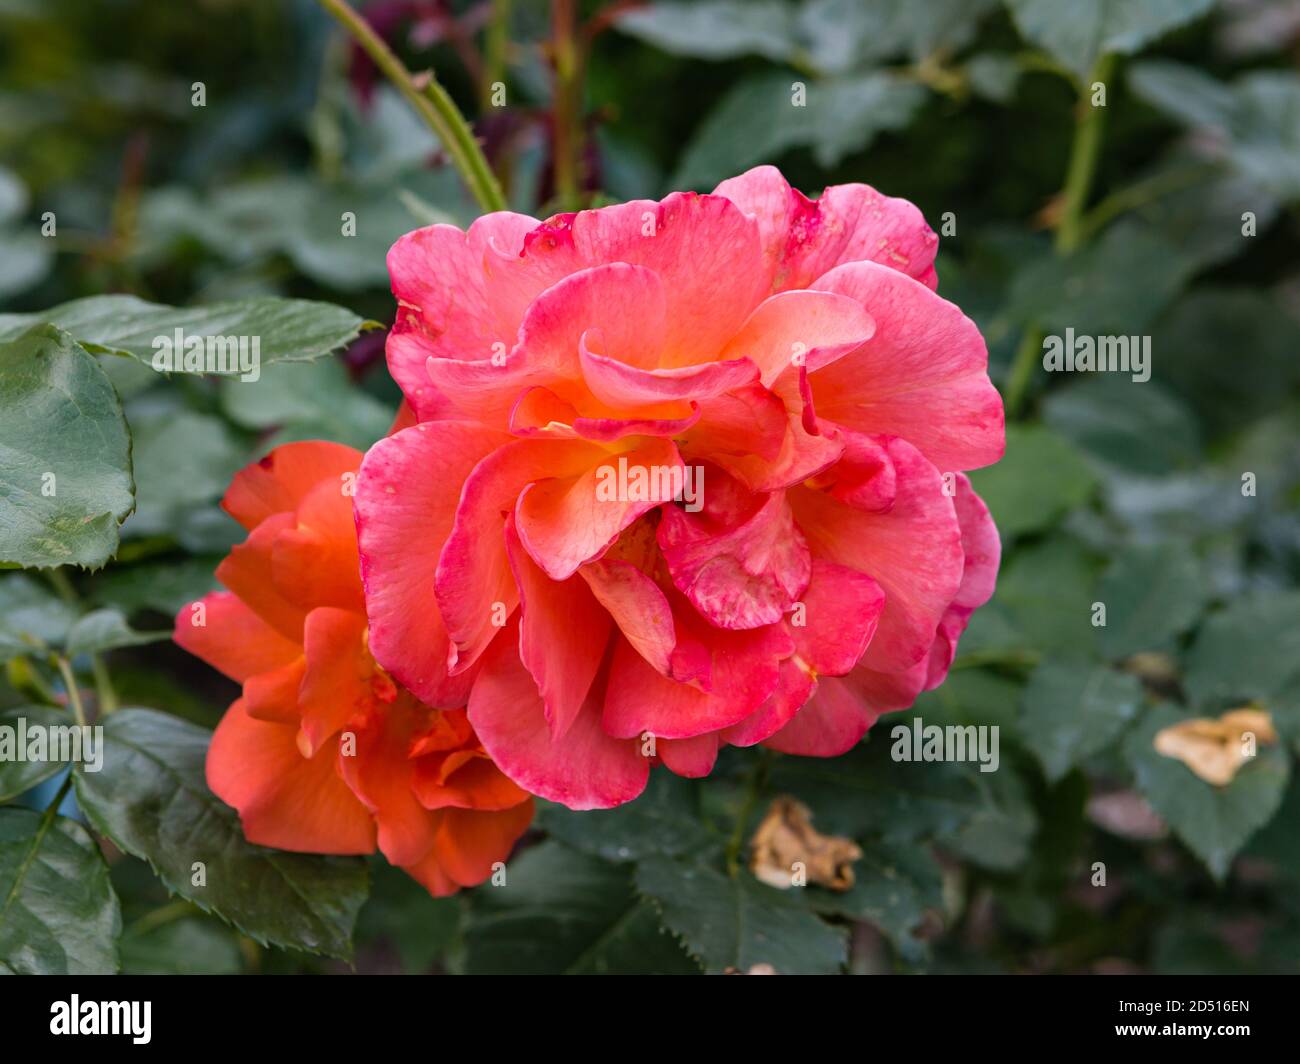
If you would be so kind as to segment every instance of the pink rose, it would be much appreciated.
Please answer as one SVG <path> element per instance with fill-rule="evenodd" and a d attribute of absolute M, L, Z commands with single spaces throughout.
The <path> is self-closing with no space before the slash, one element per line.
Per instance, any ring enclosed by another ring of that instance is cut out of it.
<path fill-rule="evenodd" d="M 993 593 L 1000 543 L 987 510 L 960 472 L 997 461 L 1004 449 L 1003 406 L 986 373 L 987 351 L 975 324 L 934 292 L 936 237 L 913 205 L 858 184 L 830 188 L 815 202 L 791 189 L 775 168 L 761 167 L 720 185 L 712 195 L 678 194 L 539 221 L 506 212 L 479 218 L 467 232 L 439 224 L 403 236 L 387 259 L 399 308 L 386 355 L 415 419 L 367 453 L 357 489 L 356 513 L 372 653 L 395 678 L 431 706 L 468 705 L 473 730 L 501 769 L 523 788 L 576 809 L 616 806 L 642 792 L 654 756 L 679 775 L 707 775 L 723 743 L 827 757 L 849 750 L 882 712 L 904 708 L 944 678 L 969 615 Z"/>

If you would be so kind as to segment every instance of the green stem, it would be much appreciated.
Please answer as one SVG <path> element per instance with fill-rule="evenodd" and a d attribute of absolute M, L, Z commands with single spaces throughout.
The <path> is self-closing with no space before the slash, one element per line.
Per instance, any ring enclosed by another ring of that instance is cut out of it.
<path fill-rule="evenodd" d="M 1219 170 L 1216 165 L 1203 165 L 1158 173 L 1119 190 L 1109 195 L 1083 217 L 1081 224 L 1081 236 L 1085 242 L 1120 214 L 1142 207 L 1166 195 L 1196 185 Z"/>
<path fill-rule="evenodd" d="M 384 41 L 345 0 L 319 0 L 322 6 L 342 24 L 393 84 L 407 99 L 438 137 L 467 186 L 485 212 L 505 211 L 506 204 L 499 185 L 467 122 L 445 90 L 430 72 L 417 80 Z"/>
<path fill-rule="evenodd" d="M 87 720 L 77 680 L 69 662 L 65 657 L 58 655 L 55 659 L 57 667 L 63 679 L 68 696 L 70 706 L 79 725 L 86 726 Z"/>
<path fill-rule="evenodd" d="M 64 602 L 74 606 L 78 603 L 78 596 L 65 571 L 61 568 L 54 568 L 44 571 L 47 578 L 56 592 Z"/>
<path fill-rule="evenodd" d="M 773 756 L 770 750 L 765 749 L 750 776 L 744 801 L 740 810 L 727 846 L 725 858 L 728 875 L 734 879 L 738 874 L 740 869 L 740 856 L 743 849 L 746 829 L 763 791 Z"/>
<path fill-rule="evenodd" d="M 1114 69 L 1114 55 L 1107 54 L 1098 60 L 1088 81 L 1083 87 L 1078 105 L 1079 113 L 1075 128 L 1063 197 L 1063 206 L 1056 234 L 1056 248 L 1059 253 L 1068 254 L 1076 249 L 1083 236 L 1082 219 L 1095 174 L 1104 127 L 1105 107 L 1093 106 L 1088 97 L 1093 83 L 1107 83 Z"/>
<path fill-rule="evenodd" d="M 108 715 L 116 711 L 120 704 L 117 693 L 111 679 L 108 669 L 99 654 L 91 654 L 90 659 L 92 672 L 95 682 L 97 702 L 100 715 Z"/>
<path fill-rule="evenodd" d="M 95 681 L 97 700 L 100 712 L 106 715 L 118 709 L 119 702 L 108 671 L 100 654 L 92 652 L 89 656 Z M 47 571 L 48 579 L 65 603 L 80 608 L 80 600 L 64 569 L 57 568 Z"/>
<path fill-rule="evenodd" d="M 1006 416 L 1008 420 L 1016 418 L 1019 414 L 1034 374 L 1042 348 L 1043 331 L 1033 324 L 1026 326 L 1019 346 L 1014 356 L 1008 376 L 1004 399 Z"/>
<path fill-rule="evenodd" d="M 553 107 L 553 139 L 554 173 L 556 196 L 562 210 L 574 210 L 580 205 L 581 111 L 581 55 L 577 41 L 575 0 L 552 0 L 552 49 L 556 79 Z"/>
<path fill-rule="evenodd" d="M 492 11 L 485 35 L 485 58 L 483 83 L 480 89 L 482 109 L 486 110 L 491 104 L 493 85 L 498 82 L 505 83 L 511 14 L 511 0 L 492 0 Z"/>
<path fill-rule="evenodd" d="M 1092 84 L 1099 82 L 1106 83 L 1114 70 L 1114 55 L 1104 55 L 1098 60 L 1088 80 L 1081 88 L 1075 127 L 1062 197 L 1062 207 L 1056 229 L 1055 250 L 1061 256 L 1069 255 L 1079 247 L 1085 237 L 1084 214 L 1100 155 L 1105 108 L 1092 105 L 1089 96 Z M 1038 323 L 1027 324 L 1008 375 L 1004 399 L 1006 415 L 1011 420 L 1019 415 L 1031 385 L 1041 352 L 1043 332 Z"/>

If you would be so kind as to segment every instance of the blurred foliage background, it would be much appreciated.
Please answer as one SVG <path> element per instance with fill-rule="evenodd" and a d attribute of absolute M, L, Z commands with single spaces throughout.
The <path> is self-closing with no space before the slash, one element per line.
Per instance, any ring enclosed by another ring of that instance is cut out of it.
<path fill-rule="evenodd" d="M 805 193 L 856 180 L 914 201 L 941 234 L 940 291 L 979 322 L 1010 411 L 1006 460 L 974 476 L 1004 535 L 1004 566 L 995 600 L 975 616 L 948 682 L 915 708 L 927 723 L 999 724 L 1003 766 L 988 776 L 969 765 L 893 763 L 884 720 L 862 748 L 824 763 L 731 750 L 707 783 L 658 774 L 645 798 L 609 814 L 547 808 L 509 871 L 516 888 L 436 901 L 379 862 L 356 930 L 357 971 L 687 971 L 772 962 L 781 971 L 1300 971 L 1300 590 L 1300 4 L 1292 0 L 1177 0 L 1109 5 L 1088 0 L 701 0 L 693 3 L 377 0 L 357 6 L 414 71 L 431 68 L 472 120 L 514 209 L 535 214 L 713 184 L 758 163 L 773 162 Z M 106 291 L 183 305 L 264 293 L 327 299 L 382 323 L 393 320 L 383 256 L 400 233 L 434 221 L 469 222 L 476 210 L 428 130 L 331 19 L 310 0 L 0 0 L 0 310 L 27 311 Z M 215 506 L 233 470 L 285 439 L 324 437 L 364 447 L 387 431 L 399 397 L 382 364 L 383 333 L 365 335 L 336 359 L 267 367 L 258 386 L 157 374 L 125 359 L 103 358 L 133 426 L 138 504 L 113 565 L 75 580 L 78 608 L 108 605 L 149 630 L 212 586 L 212 569 L 239 531 Z M 126 922 L 124 971 L 349 971 L 348 964 L 261 946 L 165 892 L 139 860 L 109 855 Z M 864 849 L 854 890 L 775 892 L 721 869 L 775 794 L 803 798 L 818 829 L 851 835 Z M 1160 726 L 1248 704 L 1269 710 L 1280 736 L 1223 788 L 1151 749 Z M 109 655 L 119 697 L 212 726 L 235 688 L 166 643 Z M 1151 336 L 1153 379 L 1137 385 L 1121 374 L 1043 374 L 1041 339 L 1064 332 Z M 0 631 L 51 623 L 68 601 L 32 574 L 0 576 Z M 30 678 L 13 658 L 0 707 L 21 703 Z M 356 237 L 340 237 L 341 212 L 356 213 Z M 807 108 L 789 106 L 794 83 L 806 86 Z M 1092 625 L 1094 602 L 1107 604 L 1106 627 Z"/>

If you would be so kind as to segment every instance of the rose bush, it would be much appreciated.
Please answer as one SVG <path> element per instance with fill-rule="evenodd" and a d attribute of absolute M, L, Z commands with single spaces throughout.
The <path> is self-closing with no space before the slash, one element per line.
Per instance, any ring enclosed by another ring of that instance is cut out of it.
<path fill-rule="evenodd" d="M 712 195 L 682 194 L 538 220 L 508 212 L 485 215 L 467 229 L 435 224 L 399 239 L 387 260 L 400 311 L 387 343 L 388 364 L 408 403 L 397 430 L 366 453 L 354 501 L 371 650 L 384 669 L 429 706 L 465 706 L 474 731 L 503 772 L 526 790 L 577 809 L 615 806 L 641 793 L 653 758 L 682 776 L 707 775 L 721 746 L 763 744 L 788 753 L 833 757 L 852 747 L 881 713 L 902 708 L 943 680 L 969 615 L 992 594 L 999 558 L 998 532 L 962 472 L 997 461 L 1005 447 L 1002 402 L 988 378 L 986 346 L 973 322 L 936 293 L 935 236 L 914 206 L 859 184 L 831 187 L 815 202 L 794 191 L 773 167 L 761 167 L 719 185 Z M 682 487 L 702 489 L 688 506 Z"/>
<path fill-rule="evenodd" d="M 361 454 L 333 442 L 287 443 L 236 474 L 221 504 L 249 533 L 216 570 L 227 591 L 212 593 L 177 613 L 175 641 L 243 686 L 243 696 L 230 706 L 213 736 L 207 759 L 207 780 L 214 794 L 238 810 L 248 841 L 291 851 L 331 854 L 367 854 L 376 848 L 439 897 L 480 882 L 505 858 L 532 818 L 532 799 L 496 769 L 477 740 L 462 708 L 433 709 L 393 682 L 369 654 L 350 493 Z"/>

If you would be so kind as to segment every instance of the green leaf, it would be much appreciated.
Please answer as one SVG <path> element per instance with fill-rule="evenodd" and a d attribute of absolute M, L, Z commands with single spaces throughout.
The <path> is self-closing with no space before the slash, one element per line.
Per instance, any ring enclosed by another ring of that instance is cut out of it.
<path fill-rule="evenodd" d="M 944 850 L 973 864 L 996 871 L 1010 871 L 1022 865 L 1030 855 L 1030 846 L 1038 827 L 1038 818 L 1024 782 L 1012 766 L 1004 761 L 996 772 L 982 775 L 975 767 L 968 765 L 959 766 L 974 793 L 972 814 L 953 835 L 935 839 Z"/>
<path fill-rule="evenodd" d="M 1189 401 L 1211 433 L 1235 431 L 1252 418 L 1279 408 L 1300 381 L 1300 362 L 1293 354 L 1300 346 L 1300 326 L 1275 299 L 1254 290 L 1201 288 L 1186 294 L 1159 323 L 1152 336 L 1152 351 L 1165 353 L 1154 358 L 1154 377 Z M 1224 358 L 1224 351 L 1232 352 L 1232 358 Z"/>
<path fill-rule="evenodd" d="M 971 473 L 972 484 L 989 507 L 1004 541 L 1018 535 L 1043 529 L 1057 521 L 1065 512 L 1084 503 L 1094 490 L 1096 479 L 1085 461 L 1074 447 L 1052 431 L 1042 426 L 1008 426 L 1006 455 L 998 464 Z"/>
<path fill-rule="evenodd" d="M 999 726 L 1004 739 L 1018 730 L 1018 712 L 1023 684 L 1011 677 L 989 669 L 962 667 L 951 671 L 941 686 L 919 695 L 913 707 L 927 722 Z"/>
<path fill-rule="evenodd" d="M 636 861 L 652 855 L 676 856 L 694 854 L 718 843 L 701 822 L 697 813 L 694 794 L 698 784 L 664 772 L 653 773 L 646 790 L 637 800 L 610 810 L 575 812 L 551 803 L 541 803 L 540 825 L 553 836 L 576 850 L 614 862 Z"/>
<path fill-rule="evenodd" d="M 1063 65 L 1081 78 L 1085 78 L 1102 55 L 1113 53 L 1127 55 L 1135 53 L 1165 34 L 1200 17 L 1212 7 L 1214 0 L 1078 0 L 1065 4 L 1057 0 L 1005 0 L 1020 33 L 1030 42 L 1046 50 Z"/>
<path fill-rule="evenodd" d="M 27 574 L 17 573 L 0 577 L 0 661 L 50 645 L 61 644 L 76 616 L 76 608 L 55 594 L 48 584 Z"/>
<path fill-rule="evenodd" d="M 460 933 L 464 906 L 460 897 L 433 898 L 419 882 L 381 859 L 372 862 L 372 891 L 357 920 L 356 939 L 359 950 L 379 939 L 396 951 L 406 974 L 425 974 L 454 947 Z"/>
<path fill-rule="evenodd" d="M 1300 197 L 1300 77 L 1284 71 L 1257 71 L 1245 75 L 1229 86 L 1191 67 L 1172 62 L 1154 60 L 1135 65 L 1128 75 L 1128 83 L 1138 96 L 1192 130 L 1214 135 L 1198 139 L 1197 146 L 1203 153 L 1222 160 L 1266 190 L 1286 201 Z"/>
<path fill-rule="evenodd" d="M 44 780 L 56 775 L 67 763 L 64 759 L 47 757 L 43 760 L 28 760 L 26 754 L 29 747 L 25 740 L 26 732 L 19 730 L 25 727 L 46 728 L 75 726 L 75 722 L 67 712 L 51 706 L 26 705 L 18 707 L 0 710 L 0 802 L 9 801 Z M 50 752 L 47 744 L 46 753 Z"/>
<path fill-rule="evenodd" d="M 807 82 L 792 74 L 766 74 L 737 82 L 701 123 L 684 152 L 671 183 L 678 188 L 707 188 L 757 163 L 773 159 L 796 147 L 810 147 L 818 164 L 832 167 L 845 157 L 868 147 L 878 133 L 904 128 L 925 98 L 925 89 L 889 74 L 877 73 Z M 803 106 L 795 104 L 795 82 L 807 87 Z"/>
<path fill-rule="evenodd" d="M 252 845 L 244 840 L 237 813 L 213 795 L 205 782 L 204 763 L 211 732 L 152 709 L 122 709 L 105 719 L 103 770 L 76 773 L 77 799 L 92 824 L 125 851 L 150 862 L 168 889 L 190 900 L 204 911 L 216 913 L 257 941 L 344 958 L 350 956 L 352 931 L 369 885 L 364 861 L 287 853 Z M 205 867 L 206 885 L 194 884 L 196 861 Z"/>
<path fill-rule="evenodd" d="M 788 58 L 793 50 L 795 9 L 783 0 L 708 0 L 694 3 L 673 2 L 666 0 L 623 12 L 614 23 L 620 30 L 662 50 L 675 54 L 717 60 L 753 54 L 779 61 Z"/>
<path fill-rule="evenodd" d="M 108 868 L 94 840 L 78 823 L 50 813 L 43 815 L 24 809 L 0 808 L 0 966 L 21 974 L 112 974 L 118 970 L 117 938 L 121 930 L 119 903 L 109 883 Z"/>
<path fill-rule="evenodd" d="M 1024 692 L 1021 732 L 1024 741 L 1041 762 L 1049 782 L 1057 783 L 1075 766 L 1083 763 L 1114 740 L 1137 714 L 1143 699 L 1142 686 L 1136 677 L 1103 667 L 1071 663 L 1045 662 L 1035 669 Z"/>
<path fill-rule="evenodd" d="M 97 604 L 116 608 L 129 616 L 142 609 L 150 609 L 173 616 L 181 607 L 202 597 L 218 587 L 214 572 L 221 559 L 216 557 L 176 558 L 127 565 L 119 562 L 96 578 L 91 593 L 92 600 Z"/>
<path fill-rule="evenodd" d="M 943 910 L 942 873 L 931 852 L 914 844 L 896 844 L 867 841 L 863 845 L 864 856 L 854 863 L 855 884 L 849 891 L 840 893 L 814 886 L 805 888 L 807 902 L 816 912 L 870 922 L 886 936 L 906 962 L 920 964 L 929 958 L 929 944 L 914 933 L 922 926 L 928 912 Z"/>
<path fill-rule="evenodd" d="M 959 647 L 959 661 L 966 663 L 1017 656 L 1036 657 L 1047 652 L 1061 658 L 1089 659 L 1097 657 L 1097 630 L 1091 624 L 1092 605 L 1095 600 L 1095 566 L 1080 543 L 1072 537 L 1057 535 L 1014 551 L 1003 567 L 993 599 L 974 614 Z"/>
<path fill-rule="evenodd" d="M 1200 779 L 1181 761 L 1158 754 L 1153 745 L 1155 733 L 1186 718 L 1187 714 L 1174 707 L 1165 705 L 1154 707 L 1130 733 L 1125 743 L 1125 754 L 1135 774 L 1139 790 L 1185 844 L 1199 857 L 1216 880 L 1225 880 L 1233 858 L 1255 832 L 1270 820 L 1282 802 L 1290 773 L 1290 758 L 1280 744 L 1261 746 L 1255 759 L 1243 767 L 1226 787 L 1217 787 Z"/>
<path fill-rule="evenodd" d="M 0 561 L 33 568 L 71 564 L 94 568 L 103 564 L 118 550 L 119 526 L 134 507 L 129 434 L 117 397 L 99 365 L 69 335 L 50 325 L 37 325 L 27 330 L 16 329 L 10 342 L 0 342 Z"/>
<path fill-rule="evenodd" d="M 1226 609 L 1209 617 L 1201 627 L 1187 656 L 1185 686 L 1190 700 L 1197 706 L 1266 698 L 1281 692 L 1300 672 L 1300 592 L 1262 591 L 1236 599 Z"/>
<path fill-rule="evenodd" d="M 1185 404 L 1156 381 L 1145 381 L 1137 388 L 1130 379 L 1112 374 L 1079 380 L 1049 394 L 1043 402 L 1043 419 L 1050 428 L 1076 446 L 1103 473 L 1114 471 L 1134 474 L 1156 476 L 1197 466 L 1202 458 L 1197 420 Z"/>
<path fill-rule="evenodd" d="M 299 272 L 327 287 L 343 291 L 387 287 L 386 252 L 399 237 L 418 226 L 434 223 L 468 224 L 474 214 L 465 216 L 447 179 L 455 180 L 452 167 L 426 168 L 425 162 L 437 149 L 436 141 L 407 103 L 385 85 L 380 87 L 355 133 L 357 163 L 365 162 L 366 181 L 323 181 L 315 176 L 284 174 L 223 185 L 208 195 L 199 195 L 186 186 L 166 186 L 142 197 L 138 259 L 143 267 L 158 268 L 172 262 L 187 242 L 194 241 L 229 263 L 242 267 L 283 254 Z"/>
<path fill-rule="evenodd" d="M 1098 600 L 1106 607 L 1106 624 L 1098 631 L 1103 654 L 1116 660 L 1144 650 L 1162 649 L 1170 640 L 1193 625 L 1206 605 L 1210 591 L 1199 560 L 1186 544 L 1174 541 L 1130 546 L 1118 555 L 1104 574 L 1098 586 Z"/>
<path fill-rule="evenodd" d="M 1018 775 L 1001 749 L 998 771 L 984 773 L 973 763 L 897 761 L 892 758 L 896 728 L 912 728 L 909 717 L 890 717 L 866 743 L 835 759 L 781 758 L 773 767 L 771 789 L 795 795 L 813 810 L 818 831 L 863 839 L 877 837 L 891 843 L 930 839 L 984 867 L 1009 868 L 1023 860 L 1037 823 Z"/>
<path fill-rule="evenodd" d="M 615 24 L 624 32 L 671 54 L 719 61 L 753 54 L 778 62 L 802 61 L 823 73 L 843 73 L 901 55 L 919 61 L 940 50 L 955 51 L 969 43 L 980 20 L 996 5 L 996 0 L 877 0 L 869 5 L 856 0 L 808 0 L 797 7 L 783 0 L 705 0 L 689 3 L 660 1 L 621 14 Z"/>
<path fill-rule="evenodd" d="M 636 890 L 653 901 L 665 924 L 711 973 L 733 968 L 745 973 L 753 964 L 771 964 L 779 974 L 831 974 L 839 972 L 847 960 L 846 933 L 823 922 L 787 892 L 763 885 L 745 870 L 733 878 L 700 864 L 684 864 L 665 857 L 652 857 L 637 865 Z"/>
<path fill-rule="evenodd" d="M 150 929 L 138 931 L 128 927 L 120 942 L 123 974 L 132 975 L 238 975 L 243 971 L 242 959 L 238 943 L 229 928 L 209 919 L 190 916 Z"/>
<path fill-rule="evenodd" d="M 653 907 L 633 894 L 631 869 L 571 851 L 558 843 L 548 842 L 529 849 L 510 864 L 505 885 L 477 890 L 466 932 L 466 971 L 470 974 L 683 974 L 699 970 L 672 937 L 661 930 Z"/>
<path fill-rule="evenodd" d="M 21 217 L 27 209 L 30 200 L 26 187 L 20 178 L 11 170 L 5 167 L 0 167 L 0 224 L 7 224 Z"/>
<path fill-rule="evenodd" d="M 918 63 L 940 50 L 951 54 L 965 47 L 973 37 L 979 22 L 996 6 L 996 0 L 877 0 L 869 4 L 856 0 L 805 0 L 799 11 L 798 31 L 804 41 L 813 67 L 826 72 L 843 72 L 902 55 Z"/>
<path fill-rule="evenodd" d="M 1163 160 L 1150 172 L 1139 176 L 1134 186 L 1165 187 L 1168 191 L 1136 206 L 1133 213 L 1192 264 L 1195 272 L 1235 258 L 1253 247 L 1258 235 L 1264 233 L 1282 210 L 1278 197 L 1254 178 L 1227 163 L 1214 164 L 1195 154 L 1194 146 L 1180 145 L 1167 160 Z M 1245 233 L 1244 217 L 1247 211 L 1254 215 L 1256 236 Z"/>
<path fill-rule="evenodd" d="M 27 291 L 42 281 L 50 272 L 55 262 L 54 241 L 33 230 L 12 231 L 0 229 L 0 298 L 6 298 Z"/>
<path fill-rule="evenodd" d="M 298 438 L 325 438 L 364 450 L 386 434 L 393 420 L 393 409 L 353 385 L 345 367 L 339 359 L 328 359 L 304 366 L 283 365 L 267 367 L 255 386 L 234 380 L 222 380 L 220 396 L 222 409 L 237 425 L 254 430 L 287 427 Z"/>
<path fill-rule="evenodd" d="M 1035 322 L 1065 342 L 1069 328 L 1078 336 L 1118 336 L 1138 342 L 1158 315 L 1184 288 L 1197 263 L 1179 251 L 1174 244 L 1149 226 L 1127 219 L 1106 229 L 1099 239 L 1069 256 L 1050 256 L 1026 262 L 1014 278 L 1009 295 L 1011 316 L 1020 321 Z M 1145 370 L 1151 371 L 1158 358 L 1148 358 Z M 1135 384 L 1132 373 L 1121 378 Z M 1153 351 L 1164 350 L 1151 343 Z"/>
<path fill-rule="evenodd" d="M 966 63 L 966 75 L 972 91 L 978 96 L 1003 106 L 1012 104 L 1022 71 L 1014 56 L 1009 54 L 989 52 L 974 56 Z"/>
<path fill-rule="evenodd" d="M 138 505 L 125 530 L 129 536 L 163 535 L 177 532 L 183 516 L 201 506 L 233 531 L 239 529 L 233 520 L 215 511 L 211 504 L 226 490 L 231 478 L 248 457 L 246 450 L 238 444 L 226 423 L 219 418 L 182 409 L 132 413 L 134 457 Z M 259 384 L 241 383 L 237 387 L 256 388 Z"/>
<path fill-rule="evenodd" d="M 258 338 L 260 367 L 281 361 L 312 361 L 347 345 L 363 331 L 377 326 L 338 306 L 323 302 L 275 297 L 258 297 L 197 307 L 174 307 L 150 303 L 129 295 L 101 295 L 75 300 L 37 313 L 0 315 L 0 340 L 13 340 L 36 322 L 50 322 L 65 330 L 91 352 L 127 355 L 152 366 L 158 338 L 172 339 L 179 328 L 186 339 L 196 337 Z M 191 372 L 178 367 L 172 372 Z"/>
<path fill-rule="evenodd" d="M 172 633 L 168 631 L 156 631 L 142 632 L 132 629 L 121 612 L 110 607 L 93 611 L 78 619 L 69 630 L 65 646 L 65 653 L 70 657 L 85 653 L 97 653 L 118 648 L 145 645 L 169 639 Z"/>

